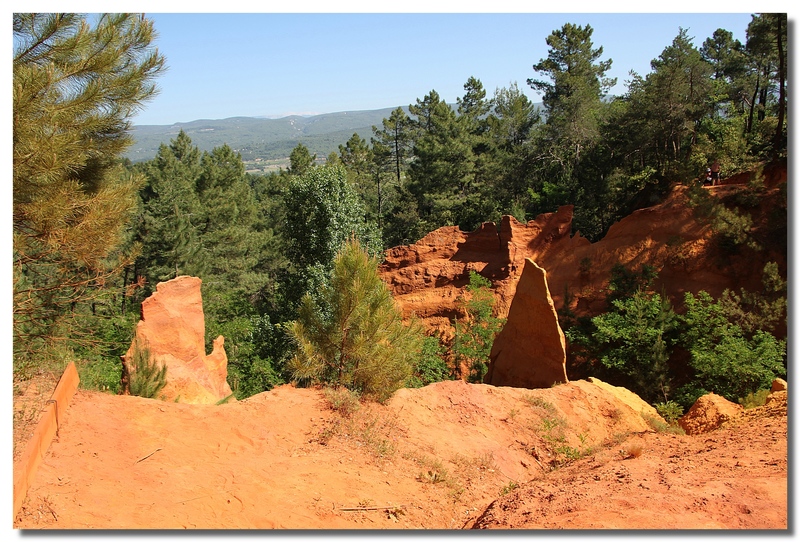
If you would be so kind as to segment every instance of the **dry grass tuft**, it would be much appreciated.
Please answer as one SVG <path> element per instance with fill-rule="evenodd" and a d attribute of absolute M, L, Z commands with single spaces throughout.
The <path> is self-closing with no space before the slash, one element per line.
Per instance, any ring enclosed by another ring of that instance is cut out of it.
<path fill-rule="evenodd" d="M 630 443 L 624 448 L 619 452 L 623 455 L 623 459 L 631 459 L 640 457 L 644 451 L 643 447 L 641 443 L 635 442 L 637 443 Z"/>

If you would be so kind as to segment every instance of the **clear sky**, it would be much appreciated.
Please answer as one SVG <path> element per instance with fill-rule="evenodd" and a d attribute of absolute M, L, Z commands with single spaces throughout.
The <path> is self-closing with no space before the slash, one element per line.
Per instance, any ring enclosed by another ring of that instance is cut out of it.
<path fill-rule="evenodd" d="M 148 13 L 158 33 L 157 46 L 166 59 L 169 69 L 157 80 L 161 92 L 132 120 L 136 124 L 163 124 L 240 116 L 279 116 L 375 109 L 409 105 L 435 89 L 448 103 L 463 95 L 463 85 L 471 75 L 481 80 L 489 97 L 498 88 L 515 83 L 536 103 L 541 99 L 527 84 L 526 79 L 538 76 L 531 66 L 548 55 L 547 36 L 567 23 L 592 26 L 594 47 L 603 46 L 602 60 L 613 59 L 609 76 L 619 79 L 611 94 L 623 94 L 631 69 L 644 76 L 650 72 L 650 64 L 685 27 L 697 47 L 719 27 L 728 30 L 744 44 L 751 12 L 732 4 L 739 13 L 591 13 L 370 13 Z"/>

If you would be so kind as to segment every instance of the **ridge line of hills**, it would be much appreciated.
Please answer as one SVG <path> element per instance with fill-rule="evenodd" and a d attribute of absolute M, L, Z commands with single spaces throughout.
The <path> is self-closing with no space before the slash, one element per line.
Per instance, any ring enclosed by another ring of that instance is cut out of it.
<path fill-rule="evenodd" d="M 372 110 L 344 111 L 307 116 L 293 115 L 277 118 L 240 116 L 221 119 L 201 119 L 164 125 L 133 125 L 131 132 L 135 142 L 122 156 L 135 163 L 154 159 L 161 143 L 168 144 L 183 130 L 201 151 L 208 151 L 226 144 L 240 154 L 249 172 L 267 172 L 281 167 L 288 168 L 291 151 L 301 142 L 321 161 L 333 152 L 339 152 L 339 145 L 344 145 L 355 133 L 368 142 L 373 135 L 372 126 L 381 127 L 383 119 L 388 119 L 393 111 L 400 107 L 409 115 L 409 105 Z M 455 109 L 457 104 L 449 104 Z"/>
<path fill-rule="evenodd" d="M 381 126 L 384 119 L 389 117 L 398 106 L 374 110 L 346 111 L 307 116 L 291 115 L 280 118 L 246 117 L 234 117 L 223 119 L 201 119 L 188 122 L 180 122 L 169 125 L 133 125 L 132 132 L 135 142 L 123 156 L 134 162 L 146 161 L 154 158 L 161 143 L 168 144 L 182 129 L 201 151 L 208 151 L 225 144 L 241 154 L 243 161 L 250 166 L 254 163 L 274 161 L 288 163 L 288 158 L 292 150 L 300 143 L 304 144 L 311 153 L 323 158 L 334 152 L 338 152 L 338 146 L 347 142 L 354 133 L 369 142 L 373 134 L 372 126 Z M 408 106 L 401 107 L 408 115 Z"/>

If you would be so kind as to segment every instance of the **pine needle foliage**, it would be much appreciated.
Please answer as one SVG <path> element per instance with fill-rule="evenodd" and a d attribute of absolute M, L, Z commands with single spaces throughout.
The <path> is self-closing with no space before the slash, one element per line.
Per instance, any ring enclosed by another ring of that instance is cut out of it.
<path fill-rule="evenodd" d="M 145 344 L 143 344 L 137 339 L 134 344 L 134 348 L 132 354 L 132 370 L 129 371 L 128 380 L 129 391 L 131 395 L 149 398 L 157 398 L 158 394 L 166 385 L 167 365 L 161 365 L 155 360 L 151 358 L 151 353 L 149 347 Z"/>
<path fill-rule="evenodd" d="M 70 336 L 77 306 L 96 297 L 125 262 L 118 252 L 128 220 L 136 204 L 137 178 L 123 171 L 118 158 L 131 142 L 129 118 L 156 92 L 152 80 L 164 68 L 164 58 L 149 46 L 154 36 L 152 23 L 142 16 L 122 14 L 100 15 L 91 24 L 82 15 L 15 13 L 13 17 L 13 224 L 14 246 L 14 324 L 15 350 L 30 353 L 35 345 Z"/>
<path fill-rule="evenodd" d="M 323 383 L 342 386 L 378 401 L 384 401 L 410 377 L 422 347 L 423 335 L 417 323 L 405 324 L 387 286 L 381 280 L 377 272 L 378 260 L 369 256 L 355 239 L 348 241 L 335 258 L 331 279 L 316 296 L 305 295 L 301 303 L 298 319 L 288 324 L 288 330 L 296 346 L 296 351 L 288 365 L 293 378 L 300 383 Z"/>

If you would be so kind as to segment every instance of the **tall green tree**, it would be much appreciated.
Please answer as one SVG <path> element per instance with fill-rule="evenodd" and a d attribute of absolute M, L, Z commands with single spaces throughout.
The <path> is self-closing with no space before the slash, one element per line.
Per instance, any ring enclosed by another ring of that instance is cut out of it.
<path fill-rule="evenodd" d="M 48 340 L 75 336 L 75 317 L 82 307 L 104 293 L 126 260 L 118 251 L 126 225 L 135 207 L 139 180 L 119 167 L 119 156 L 132 142 L 129 132 L 131 117 L 157 92 L 153 81 L 164 69 L 164 59 L 151 44 L 155 35 L 151 21 L 140 15 L 102 15 L 91 21 L 78 14 L 13 14 L 13 121 L 14 351 L 35 350 Z"/>
<path fill-rule="evenodd" d="M 714 91 L 714 96 L 718 101 L 717 109 L 713 114 L 723 113 L 727 115 L 744 113 L 748 96 L 746 79 L 747 71 L 747 58 L 744 45 L 738 40 L 734 39 L 732 32 L 722 29 L 716 29 L 712 36 L 705 40 L 700 49 L 701 57 L 712 66 L 714 80 L 716 84 Z M 721 108 L 729 105 L 728 112 Z"/>
<path fill-rule="evenodd" d="M 412 121 L 401 107 L 393 110 L 388 119 L 383 119 L 381 130 L 376 125 L 372 127 L 373 133 L 372 144 L 375 157 L 382 169 L 394 171 L 396 185 L 400 185 L 409 159 L 412 142 Z"/>
<path fill-rule="evenodd" d="M 491 148 L 491 168 L 495 173 L 491 179 L 492 189 L 503 214 L 512 214 L 521 221 L 525 221 L 525 207 L 527 200 L 531 151 L 531 135 L 540 121 L 540 117 L 535 105 L 519 89 L 515 83 L 509 87 L 497 89 L 494 95 L 492 114 L 487 117 L 488 129 L 487 134 Z"/>
<path fill-rule="evenodd" d="M 753 16 L 747 30 L 747 50 L 751 60 L 755 78 L 754 91 L 749 115 L 748 130 L 754 129 L 753 113 L 758 111 L 758 121 L 764 121 L 771 106 L 775 109 L 776 122 L 771 139 L 772 152 L 779 154 L 786 148 L 786 92 L 788 41 L 787 17 L 786 13 L 768 13 Z"/>
<path fill-rule="evenodd" d="M 534 135 L 532 146 L 531 174 L 533 178 L 529 191 L 530 205 L 527 211 L 532 215 L 554 211 L 560 205 L 575 204 L 575 227 L 594 238 L 599 233 L 596 221 L 598 203 L 606 197 L 604 165 L 596 150 L 601 141 L 600 130 L 608 108 L 602 99 L 617 80 L 605 77 L 613 61 L 602 60 L 603 48 L 594 46 L 592 39 L 593 30 L 590 25 L 580 26 L 569 23 L 547 36 L 548 56 L 533 66 L 534 70 L 547 77 L 542 79 L 528 79 L 528 84 L 542 95 L 546 123 Z"/>
<path fill-rule="evenodd" d="M 156 284 L 185 274 L 200 276 L 204 274 L 206 261 L 200 257 L 202 246 L 200 238 L 200 231 L 203 221 L 201 204 L 196 191 L 197 181 L 201 172 L 200 153 L 186 133 L 181 130 L 176 138 L 168 145 L 162 144 L 153 160 L 144 166 L 147 182 L 141 193 L 142 207 L 138 222 L 137 240 L 142 246 L 141 256 L 136 260 L 135 275 L 146 278 L 147 286 L 143 293 L 153 291 Z"/>
<path fill-rule="evenodd" d="M 382 201 L 381 178 L 377 173 L 377 169 L 372 150 L 365 139 L 354 133 L 344 145 L 339 145 L 339 162 L 345 167 L 350 184 L 355 188 L 366 208 L 370 220 L 380 221 Z"/>
<path fill-rule="evenodd" d="M 316 290 L 331 270 L 335 256 L 348 239 L 354 237 L 360 240 L 365 249 L 372 255 L 378 254 L 382 249 L 379 232 L 374 224 L 366 221 L 366 211 L 356 192 L 348 181 L 345 169 L 341 166 L 323 166 L 309 169 L 304 175 L 292 178 L 284 194 L 285 218 L 286 222 L 284 232 L 285 252 L 295 271 L 286 278 L 292 284 L 287 284 L 295 305 L 308 289 Z"/>
<path fill-rule="evenodd" d="M 389 247 L 394 245 L 395 239 L 405 237 L 405 234 L 394 235 L 398 230 L 395 219 L 397 213 L 417 215 L 413 220 L 418 220 L 415 203 L 413 209 L 409 209 L 407 205 L 402 204 L 398 207 L 396 203 L 401 199 L 401 192 L 405 183 L 405 174 L 411 155 L 413 131 L 412 121 L 400 106 L 390 113 L 389 119 L 383 119 L 381 130 L 376 126 L 372 127 L 373 135 L 371 139 L 373 164 L 371 170 L 377 194 L 377 210 L 378 224 Z"/>
<path fill-rule="evenodd" d="M 713 116 L 715 101 L 708 98 L 713 95 L 713 66 L 703 58 L 685 29 L 680 29 L 672 44 L 666 47 L 657 59 L 651 61 L 652 72 L 644 78 L 635 76 L 629 88 L 630 115 L 641 120 L 635 124 L 641 131 L 641 136 L 646 139 L 646 158 L 659 174 L 668 176 L 694 174 L 707 165 L 707 156 L 698 156 L 695 164 L 690 160 L 704 119 Z"/>
<path fill-rule="evenodd" d="M 591 38 L 593 31 L 591 25 L 581 26 L 567 23 L 561 29 L 553 31 L 546 40 L 549 47 L 547 58 L 540 61 L 532 68 L 549 79 L 528 79 L 528 83 L 534 90 L 541 92 L 550 134 L 554 137 L 568 160 L 577 161 L 585 147 L 592 144 L 598 135 L 598 117 L 602 99 L 617 80 L 605 76 L 611 66 L 612 60 L 599 61 L 603 54 L 603 47 L 595 48 Z"/>
<path fill-rule="evenodd" d="M 426 232 L 444 225 L 458 225 L 467 230 L 473 229 L 472 224 L 465 223 L 467 218 L 464 205 L 474 172 L 474 156 L 471 143 L 455 111 L 432 90 L 423 100 L 417 100 L 417 105 L 409 108 L 415 116 L 416 136 L 413 151 L 414 158 L 409 167 L 409 190 L 415 198 L 421 222 Z"/>
<path fill-rule="evenodd" d="M 347 170 L 356 174 L 356 178 L 360 178 L 366 176 L 369 170 L 369 164 L 371 160 L 370 149 L 365 139 L 362 138 L 355 132 L 348 141 L 343 145 L 339 145 L 340 160 Z"/>
<path fill-rule="evenodd" d="M 496 194 L 491 190 L 490 179 L 495 173 L 493 156 L 494 150 L 489 135 L 489 117 L 493 106 L 492 101 L 486 98 L 486 92 L 481 81 L 471 76 L 464 85 L 465 95 L 457 99 L 457 122 L 461 125 L 460 138 L 468 144 L 471 150 L 470 171 L 462 189 L 462 201 L 458 214 L 457 223 L 469 230 L 474 229 L 496 215 Z"/>
<path fill-rule="evenodd" d="M 316 154 L 312 155 L 307 147 L 300 142 L 292 151 L 290 154 L 290 162 L 289 173 L 293 175 L 302 175 L 312 167 L 316 159 Z"/>
<path fill-rule="evenodd" d="M 201 207 L 198 227 L 208 281 L 215 291 L 237 290 L 250 295 L 262 288 L 265 282 L 262 258 L 272 234 L 261 223 L 254 194 L 247 181 L 241 156 L 226 144 L 202 155 L 201 172 L 195 185 Z"/>

